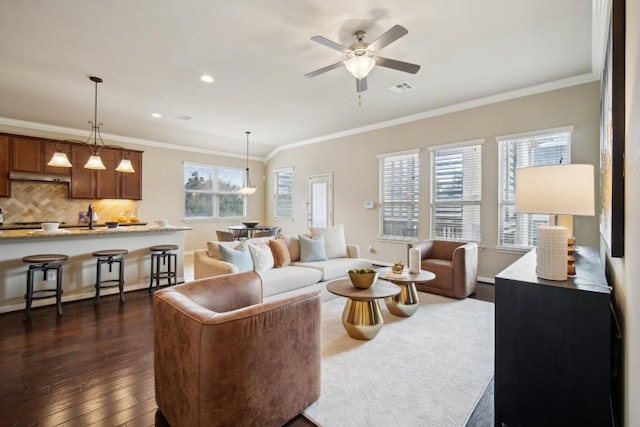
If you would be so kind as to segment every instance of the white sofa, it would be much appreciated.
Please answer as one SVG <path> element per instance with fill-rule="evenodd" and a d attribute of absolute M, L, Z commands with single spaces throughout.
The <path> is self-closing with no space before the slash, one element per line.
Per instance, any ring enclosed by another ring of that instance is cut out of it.
<path fill-rule="evenodd" d="M 237 264 L 225 261 L 223 252 L 228 252 L 228 248 L 250 250 L 254 263 L 253 268 L 261 277 L 263 284 L 263 298 L 266 300 L 288 296 L 313 289 L 321 290 L 324 301 L 334 296 L 326 291 L 326 282 L 346 276 L 349 269 L 371 268 L 372 264 L 370 260 L 361 258 L 358 246 L 345 243 L 342 225 L 320 229 L 311 229 L 311 233 L 300 237 L 296 235 L 286 236 L 280 235 L 277 242 L 269 243 L 270 238 L 257 238 L 236 242 L 224 242 L 208 241 L 207 248 L 194 251 L 194 275 L 196 279 L 226 274 L 233 274 L 241 271 Z M 313 261 L 305 260 L 305 241 L 301 252 L 300 238 L 309 237 L 321 238 L 325 241 L 325 259 Z M 282 250 L 274 247 L 284 248 L 285 243 L 288 259 L 282 262 Z M 260 259 L 259 250 L 266 256 L 266 262 Z M 269 260 L 269 254 L 265 247 L 270 248 L 273 261 Z M 220 246 L 227 248 L 221 251 Z"/>

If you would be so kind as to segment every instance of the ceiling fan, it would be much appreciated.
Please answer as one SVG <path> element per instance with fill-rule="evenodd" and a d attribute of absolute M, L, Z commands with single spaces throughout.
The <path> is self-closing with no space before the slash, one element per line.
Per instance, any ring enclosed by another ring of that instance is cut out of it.
<path fill-rule="evenodd" d="M 356 42 L 347 47 L 321 36 L 315 36 L 310 39 L 318 43 L 341 52 L 346 56 L 345 60 L 336 63 L 305 74 L 305 77 L 314 77 L 341 66 L 344 64 L 347 69 L 356 79 L 356 88 L 358 93 L 367 90 L 367 74 L 377 65 L 413 74 L 419 72 L 420 66 L 415 64 L 399 61 L 378 56 L 377 54 L 381 49 L 397 40 L 407 34 L 408 30 L 399 25 L 395 25 L 371 43 L 363 42 L 366 36 L 366 32 L 358 30 L 353 34 Z"/>

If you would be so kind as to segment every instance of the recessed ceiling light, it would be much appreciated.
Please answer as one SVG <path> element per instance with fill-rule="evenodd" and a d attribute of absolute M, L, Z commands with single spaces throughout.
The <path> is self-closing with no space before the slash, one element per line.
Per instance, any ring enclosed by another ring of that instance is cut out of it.
<path fill-rule="evenodd" d="M 201 79 L 203 82 L 210 83 L 214 82 L 214 78 L 210 75 L 206 74 L 201 76 Z"/>
<path fill-rule="evenodd" d="M 151 113 L 152 117 L 157 118 L 162 118 L 162 114 L 158 113 L 152 113 L 152 115 Z"/>

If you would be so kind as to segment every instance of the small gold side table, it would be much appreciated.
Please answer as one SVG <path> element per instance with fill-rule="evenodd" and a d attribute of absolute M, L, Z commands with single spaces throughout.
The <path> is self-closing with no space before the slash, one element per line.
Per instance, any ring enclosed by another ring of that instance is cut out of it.
<path fill-rule="evenodd" d="M 378 334 L 384 323 L 378 300 L 396 295 L 401 292 L 401 288 L 393 284 L 383 281 L 378 280 L 373 286 L 367 289 L 360 289 L 353 286 L 349 279 L 338 279 L 327 284 L 327 290 L 332 293 L 341 296 L 346 297 L 347 301 L 342 314 L 342 322 L 348 334 L 353 338 L 361 340 L 371 340 Z"/>
<path fill-rule="evenodd" d="M 390 268 L 384 268 L 379 270 L 379 279 L 388 281 L 398 285 L 401 289 L 400 293 L 394 296 L 388 297 L 384 300 L 388 310 L 394 315 L 402 317 L 410 317 L 415 313 L 419 306 L 419 297 L 414 283 L 427 282 L 432 280 L 436 277 L 434 273 L 422 269 L 419 273 L 407 273 L 407 277 L 401 278 L 394 277 L 392 278 L 385 277 L 386 273 L 390 271 Z"/>

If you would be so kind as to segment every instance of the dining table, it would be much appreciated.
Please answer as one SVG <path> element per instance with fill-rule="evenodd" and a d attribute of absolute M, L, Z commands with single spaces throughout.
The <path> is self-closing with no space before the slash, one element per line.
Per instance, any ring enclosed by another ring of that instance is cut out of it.
<path fill-rule="evenodd" d="M 263 225 L 247 226 L 243 224 L 238 225 L 233 225 L 227 227 L 229 231 L 233 233 L 236 240 L 240 240 L 254 237 L 256 232 L 261 231 L 272 231 L 277 228 L 277 226 Z"/>

